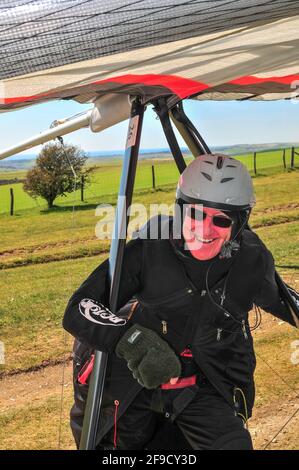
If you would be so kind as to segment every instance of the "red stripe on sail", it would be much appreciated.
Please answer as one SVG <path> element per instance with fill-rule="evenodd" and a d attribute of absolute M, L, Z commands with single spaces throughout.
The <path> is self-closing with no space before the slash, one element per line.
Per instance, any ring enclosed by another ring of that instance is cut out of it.
<path fill-rule="evenodd" d="M 243 76 L 221 84 L 215 85 L 209 85 L 205 83 L 182 77 L 171 75 L 148 74 L 142 75 L 134 75 L 129 74 L 89 83 L 88 85 L 82 85 L 73 89 L 79 96 L 81 87 L 111 83 L 127 85 L 156 86 L 164 87 L 172 93 L 183 99 L 210 88 L 227 84 L 242 86 L 266 83 L 277 83 L 290 85 L 294 82 L 299 80 L 299 75 L 291 75 L 279 77 L 272 77 L 262 78 L 254 76 Z M 7 104 L 20 103 L 30 101 L 36 101 L 46 99 L 60 99 L 59 93 L 45 93 L 36 95 L 4 98 L 0 98 L 0 104 Z M 66 89 L 62 90 L 64 94 Z"/>
<path fill-rule="evenodd" d="M 226 82 L 229 84 L 239 85 L 243 86 L 257 84 L 270 82 L 283 84 L 290 85 L 291 83 L 299 80 L 299 75 L 287 75 L 289 76 L 275 77 L 270 77 L 264 78 L 253 76 L 245 76 Z"/>
<path fill-rule="evenodd" d="M 175 94 L 182 99 L 208 88 L 208 85 L 200 82 L 185 78 L 176 76 L 168 75 L 147 74 L 145 75 L 125 75 L 121 76 L 89 83 L 87 86 L 94 85 L 99 85 L 109 83 L 114 83 L 128 85 L 132 85 L 134 84 L 146 86 L 158 86 L 167 88 L 170 92 Z M 5 104 L 10 104 L 20 102 L 32 101 L 45 98 L 47 99 L 51 97 L 51 96 L 59 98 L 59 94 L 53 93 L 47 93 L 29 96 L 4 98 L 0 98 L 0 103 Z M 76 87 L 79 95 L 80 93 L 80 87 Z"/>

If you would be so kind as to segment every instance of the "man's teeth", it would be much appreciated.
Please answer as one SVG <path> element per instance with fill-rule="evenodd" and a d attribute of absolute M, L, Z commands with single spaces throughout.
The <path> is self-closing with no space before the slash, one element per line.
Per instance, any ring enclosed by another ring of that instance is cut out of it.
<path fill-rule="evenodd" d="M 216 239 L 206 239 L 199 236 L 195 234 L 194 234 L 196 239 L 200 242 L 205 243 L 210 243 Z"/>

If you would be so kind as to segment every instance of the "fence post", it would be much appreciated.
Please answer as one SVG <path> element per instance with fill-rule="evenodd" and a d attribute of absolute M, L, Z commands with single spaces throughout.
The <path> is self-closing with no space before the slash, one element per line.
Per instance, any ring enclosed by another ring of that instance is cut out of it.
<path fill-rule="evenodd" d="M 14 213 L 14 195 L 13 188 L 10 188 L 10 215 L 12 216 Z"/>
<path fill-rule="evenodd" d="M 286 158 L 285 153 L 286 155 L 286 151 L 287 150 L 283 149 L 283 154 L 282 159 L 283 157 L 283 164 L 285 170 L 286 168 Z"/>
<path fill-rule="evenodd" d="M 84 202 L 84 175 L 82 175 L 81 178 L 81 202 Z"/>
<path fill-rule="evenodd" d="M 256 159 L 256 152 L 254 152 L 254 172 L 256 176 L 257 174 Z"/>
<path fill-rule="evenodd" d="M 152 167 L 152 187 L 155 191 L 156 188 L 155 179 L 155 169 L 153 164 Z"/>
<path fill-rule="evenodd" d="M 294 147 L 292 147 L 291 152 L 291 168 L 294 168 L 294 161 L 295 151 Z"/>

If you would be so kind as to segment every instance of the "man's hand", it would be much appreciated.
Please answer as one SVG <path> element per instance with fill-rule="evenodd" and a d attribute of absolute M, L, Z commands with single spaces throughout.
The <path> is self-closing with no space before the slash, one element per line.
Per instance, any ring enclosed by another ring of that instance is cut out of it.
<path fill-rule="evenodd" d="M 176 382 L 181 372 L 181 364 L 179 359 L 175 353 L 170 347 L 167 342 L 162 339 L 157 333 L 147 328 L 134 324 L 123 336 L 118 343 L 115 351 L 118 357 L 125 359 L 129 368 L 132 372 L 135 379 L 143 386 L 148 389 L 154 389 L 172 379 Z"/>

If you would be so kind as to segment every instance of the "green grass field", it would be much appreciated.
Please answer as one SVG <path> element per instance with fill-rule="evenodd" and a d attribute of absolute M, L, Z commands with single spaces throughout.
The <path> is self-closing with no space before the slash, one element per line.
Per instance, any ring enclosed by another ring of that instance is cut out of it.
<path fill-rule="evenodd" d="M 95 231 L 97 222 L 96 207 L 99 202 L 115 203 L 115 194 L 91 198 L 86 204 L 77 204 L 74 211 L 71 200 L 66 199 L 61 206 L 49 211 L 37 206 L 18 211 L 14 217 L 2 213 L 0 220 L 1 241 L 0 254 L 0 339 L 5 345 L 5 365 L 0 365 L 0 372 L 10 372 L 17 369 L 27 369 L 49 361 L 57 361 L 68 356 L 71 350 L 72 338 L 62 330 L 61 322 L 66 303 L 73 292 L 96 266 L 108 256 L 109 242 L 96 239 Z M 251 225 L 273 253 L 279 271 L 289 284 L 299 288 L 299 209 L 298 170 L 283 171 L 273 167 L 263 170 L 263 174 L 253 179 L 258 202 L 252 214 Z M 21 448 L 33 449 L 57 448 L 60 408 L 61 372 L 48 378 L 45 368 L 44 376 L 45 384 L 42 388 L 25 375 L 21 381 L 26 393 L 10 397 L 19 401 L 17 406 L 0 405 L 0 448 L 16 449 Z M 261 329 L 257 330 L 255 342 L 257 352 L 280 373 L 293 389 L 297 386 L 298 376 L 295 366 L 290 363 L 291 343 L 299 338 L 297 330 L 285 324 L 281 325 L 269 315 L 264 315 Z M 276 413 L 274 406 L 292 400 L 293 396 L 287 387 L 263 361 L 259 359 L 256 377 L 258 388 L 256 411 L 259 423 L 263 423 L 264 416 Z M 146 161 L 140 169 L 140 185 L 133 201 L 146 205 L 173 202 L 177 174 L 173 164 L 161 162 L 160 180 L 169 183 L 170 168 L 173 181 L 157 191 L 142 190 L 142 182 L 151 177 L 150 163 Z M 65 399 L 62 417 L 62 449 L 73 446 L 68 426 L 68 410 L 72 400 L 70 370 L 66 378 Z M 295 448 L 299 445 L 297 437 L 286 433 L 281 448 Z M 106 170 L 106 182 L 117 176 L 120 167 L 116 165 Z M 0 398 L 8 383 L 4 377 L 0 382 Z M 13 376 L 10 386 L 13 392 L 18 385 Z M 52 390 L 51 380 L 55 380 L 56 388 Z M 32 391 L 28 392 L 27 387 L 32 387 Z M 262 447 L 262 440 L 257 444 Z"/>
<path fill-rule="evenodd" d="M 91 183 L 86 186 L 84 193 L 85 203 L 100 203 L 105 201 L 108 195 L 115 195 L 118 191 L 121 169 L 121 161 L 110 164 L 99 165 L 93 174 Z M 0 186 L 0 213 L 8 213 L 10 206 L 10 188 L 14 189 L 15 209 L 16 212 L 36 208 L 46 208 L 46 202 L 40 198 L 33 199 L 23 191 L 23 183 Z M 159 187 L 169 184 L 175 183 L 177 181 L 179 174 L 173 161 L 169 160 L 167 161 L 161 161 L 154 163 L 155 167 L 156 185 Z M 135 191 L 147 189 L 152 187 L 152 161 L 142 160 L 138 166 L 135 183 Z M 79 189 L 77 191 L 67 195 L 66 197 L 60 196 L 55 201 L 55 205 L 60 206 L 70 205 L 75 202 L 80 203 L 81 193 Z"/>
<path fill-rule="evenodd" d="M 1 239 L 0 256 L 0 293 L 2 300 L 0 307 L 0 322 L 1 340 L 5 342 L 7 350 L 6 370 L 28 367 L 38 364 L 44 358 L 58 358 L 62 353 L 62 343 L 55 344 L 55 338 L 62 338 L 61 319 L 67 301 L 73 291 L 97 265 L 102 260 L 108 256 L 109 240 L 97 240 L 95 230 L 98 219 L 96 215 L 96 205 L 89 205 L 86 207 L 78 206 L 73 213 L 72 208 L 47 211 L 33 210 L 20 212 L 19 216 L 11 217 L 7 215 L 1 217 L 0 222 Z M 299 230 L 299 209 L 298 170 L 253 179 L 258 202 L 251 217 L 251 224 L 274 254 L 277 265 L 283 271 L 298 268 L 299 250 L 298 236 Z M 162 203 L 169 204 L 173 202 L 175 185 L 163 191 L 138 193 L 134 201 L 143 204 L 148 208 L 151 203 Z"/>
<path fill-rule="evenodd" d="M 115 195 L 118 191 L 121 168 L 121 160 L 114 160 L 110 163 L 106 163 L 98 166 L 96 171 L 92 174 L 92 182 L 86 187 L 84 195 L 85 204 L 98 202 L 99 203 L 103 202 L 108 195 Z M 178 178 L 179 173 L 172 159 L 161 160 L 157 159 L 155 160 L 141 160 L 138 166 L 136 177 L 135 188 L 136 191 L 152 188 L 152 163 L 155 167 L 156 188 L 160 188 L 170 184 L 175 184 Z M 15 211 L 17 213 L 23 210 L 38 208 L 46 208 L 46 202 L 40 198 L 33 199 L 23 191 L 23 183 L 0 186 L 0 214 L 9 213 L 10 207 L 10 188 L 14 189 Z M 262 175 L 271 173 L 271 169 L 283 169 L 282 156 L 282 150 L 277 151 L 261 152 L 257 154 L 257 166 L 258 174 Z M 68 206 L 74 203 L 80 204 L 80 189 L 75 192 L 70 194 L 65 197 L 58 197 L 55 201 L 55 205 L 62 207 L 66 205 Z M 241 160 L 252 173 L 253 171 L 253 154 L 248 154 L 237 158 Z M 25 174 L 23 171 L 12 173 L 0 172 L 0 178 L 14 178 L 12 177 L 24 178 Z M 290 149 L 286 149 L 286 161 L 288 168 L 290 165 Z M 187 161 L 191 158 L 187 156 Z"/>

